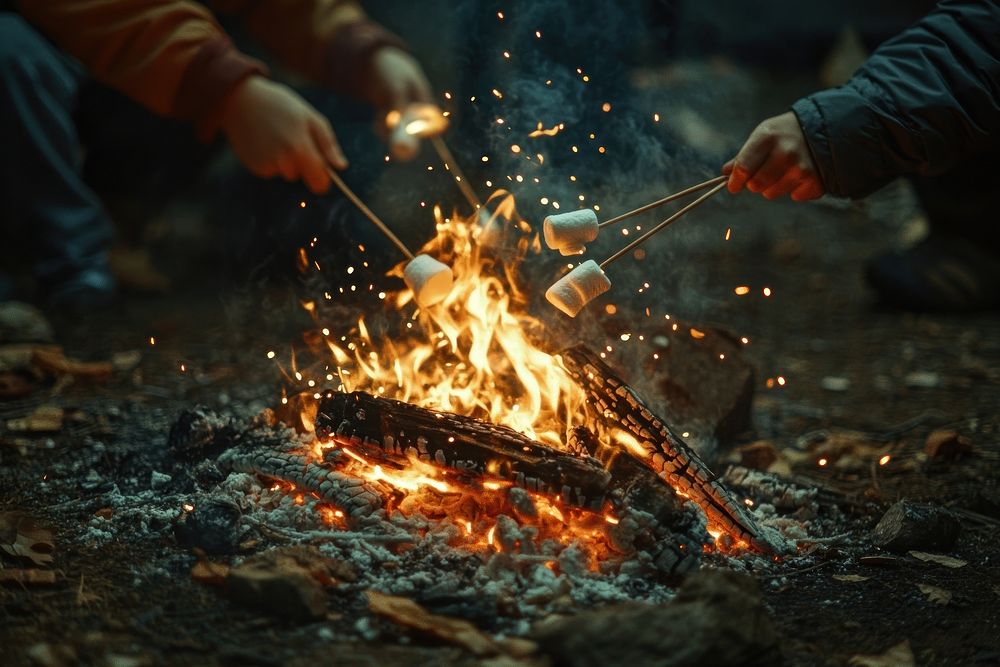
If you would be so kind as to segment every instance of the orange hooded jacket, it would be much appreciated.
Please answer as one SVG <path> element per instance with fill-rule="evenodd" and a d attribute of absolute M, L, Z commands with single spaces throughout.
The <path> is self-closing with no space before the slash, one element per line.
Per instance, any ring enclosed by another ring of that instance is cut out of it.
<path fill-rule="evenodd" d="M 396 37 L 368 19 L 353 0 L 210 0 L 206 5 L 190 0 L 18 0 L 15 4 L 21 15 L 56 45 L 80 61 L 98 81 L 116 89 L 159 115 L 195 121 L 200 137 L 210 139 L 217 130 L 222 104 L 229 92 L 247 76 L 267 73 L 265 64 L 238 51 L 212 13 L 240 18 L 251 36 L 291 69 L 342 92 L 357 93 L 367 56 L 384 45 L 402 46 Z"/>

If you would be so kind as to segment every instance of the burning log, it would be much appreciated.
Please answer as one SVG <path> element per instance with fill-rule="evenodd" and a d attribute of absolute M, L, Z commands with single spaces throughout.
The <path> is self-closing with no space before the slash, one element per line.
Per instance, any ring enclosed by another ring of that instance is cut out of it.
<path fill-rule="evenodd" d="M 491 476 L 504 479 L 530 491 L 558 495 L 570 505 L 593 510 L 602 510 L 611 482 L 611 475 L 595 459 L 570 455 L 537 442 L 509 428 L 456 414 L 432 411 L 412 404 L 373 396 L 363 392 L 348 394 L 328 394 L 320 404 L 316 425 L 316 435 L 322 439 L 331 439 L 403 463 L 410 458 L 470 473 L 470 477 Z"/>
<path fill-rule="evenodd" d="M 234 471 L 292 483 L 302 490 L 315 493 L 322 500 L 343 509 L 350 520 L 357 521 L 370 515 L 382 506 L 382 498 L 377 490 L 360 478 L 331 469 L 300 454 L 268 448 L 262 448 L 248 451 L 244 448 L 235 448 L 224 453 L 219 460 L 220 467 Z"/>
<path fill-rule="evenodd" d="M 679 493 L 691 498 L 705 513 L 710 525 L 728 535 L 736 542 L 743 542 L 759 551 L 772 552 L 776 549 L 764 536 L 742 504 L 731 495 L 693 450 L 647 407 L 634 391 L 591 351 L 582 345 L 577 345 L 561 353 L 564 363 L 577 382 L 586 390 L 599 417 L 608 428 L 625 432 L 625 438 L 628 443 L 624 450 L 647 466 Z"/>
<path fill-rule="evenodd" d="M 573 429 L 569 444 L 570 453 L 543 445 L 511 429 L 457 414 L 436 412 L 414 405 L 357 392 L 350 394 L 329 394 L 321 403 L 317 418 L 316 435 L 362 451 L 367 455 L 405 464 L 412 457 L 466 474 L 471 486 L 481 481 L 484 475 L 506 480 L 525 490 L 557 496 L 568 505 L 601 512 L 609 504 L 618 516 L 608 522 L 607 535 L 614 548 L 621 553 L 644 552 L 659 571 L 671 574 L 686 572 L 697 564 L 701 547 L 707 537 L 701 519 L 649 469 L 628 457 L 618 457 L 603 463 L 589 454 L 597 451 L 596 438 L 584 427 Z"/>

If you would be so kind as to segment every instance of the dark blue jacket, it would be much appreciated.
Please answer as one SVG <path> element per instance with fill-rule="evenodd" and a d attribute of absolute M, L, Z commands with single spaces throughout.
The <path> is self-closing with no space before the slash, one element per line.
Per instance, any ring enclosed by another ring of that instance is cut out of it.
<path fill-rule="evenodd" d="M 899 35 L 881 45 L 847 84 L 805 97 L 793 105 L 828 194 L 855 198 L 865 196 L 900 176 L 912 174 L 933 175 L 947 171 L 969 157 L 986 152 L 1000 153 L 1000 2 L 993 0 L 945 0 L 931 13 Z"/>

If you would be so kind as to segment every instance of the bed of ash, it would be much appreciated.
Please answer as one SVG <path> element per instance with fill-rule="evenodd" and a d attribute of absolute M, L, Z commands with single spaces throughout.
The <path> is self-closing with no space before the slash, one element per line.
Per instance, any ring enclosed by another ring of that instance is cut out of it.
<path fill-rule="evenodd" d="M 526 634 L 534 620 L 558 612 L 567 613 L 599 603 L 629 600 L 659 602 L 672 598 L 679 578 L 659 572 L 650 554 L 643 551 L 606 558 L 588 566 L 590 545 L 580 541 L 539 540 L 512 516 L 496 516 L 496 533 L 491 547 L 474 551 L 448 545 L 460 528 L 451 520 L 433 520 L 417 512 L 379 510 L 353 529 L 330 526 L 325 505 L 307 494 L 290 493 L 287 486 L 244 473 L 224 473 L 212 458 L 194 464 L 164 455 L 147 476 L 120 480 L 100 496 L 88 499 L 88 506 L 111 508 L 105 516 L 93 516 L 79 538 L 82 546 L 174 542 L 177 548 L 164 550 L 158 559 L 134 564 L 135 585 L 151 577 L 177 577 L 193 565 L 189 539 L 177 528 L 187 514 L 198 513 L 198 544 L 215 545 L 215 551 L 236 566 L 244 559 L 278 545 L 315 544 L 323 554 L 348 564 L 357 574 L 356 581 L 338 586 L 338 592 L 361 599 L 362 592 L 371 589 L 414 599 L 441 613 L 465 616 L 504 634 Z M 722 478 L 750 505 L 755 519 L 772 535 L 779 535 L 792 553 L 805 551 L 815 537 L 843 531 L 844 519 L 835 506 L 821 507 L 815 490 L 800 488 L 766 473 L 733 466 Z M 706 545 L 700 559 L 691 560 L 691 567 L 718 567 L 765 575 L 775 567 L 776 557 L 749 552 L 722 553 Z M 615 530 L 626 538 L 629 530 L 639 531 L 641 519 L 625 512 Z M 361 615 L 352 629 L 355 636 L 368 637 L 375 633 L 369 617 Z M 206 423 L 223 427 L 235 420 L 204 411 Z M 299 436 L 287 431 L 290 444 Z M 685 509 L 701 515 L 689 502 Z M 779 576 L 771 584 L 782 585 Z"/>

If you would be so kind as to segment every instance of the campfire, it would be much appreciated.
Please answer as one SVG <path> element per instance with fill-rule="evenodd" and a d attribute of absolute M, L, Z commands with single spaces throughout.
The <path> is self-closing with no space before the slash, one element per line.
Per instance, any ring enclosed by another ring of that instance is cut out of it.
<path fill-rule="evenodd" d="M 527 312 L 529 298 L 518 273 L 521 262 L 541 247 L 537 234 L 518 215 L 512 195 L 499 191 L 490 200 L 495 212 L 484 226 L 483 217 L 447 217 L 435 208 L 437 235 L 420 251 L 452 267 L 455 283 L 445 299 L 429 309 L 418 306 L 410 291 L 377 295 L 383 307 L 340 330 L 332 323 L 343 311 L 331 305 L 333 298 L 304 303 L 317 325 L 287 370 L 290 393 L 265 428 L 245 429 L 219 446 L 191 436 L 198 419 L 180 420 L 171 437 L 179 454 L 224 450 L 218 460 L 223 470 L 254 475 L 304 505 L 307 499 L 324 525 L 346 534 L 366 533 L 396 543 L 415 542 L 414 525 L 420 536 L 435 534 L 451 548 L 486 557 L 498 553 L 542 563 L 554 569 L 580 567 L 591 572 L 615 573 L 637 557 L 658 572 L 671 575 L 689 570 L 706 550 L 775 552 L 776 546 L 681 437 L 596 353 L 579 344 L 562 349 L 552 348 L 543 322 Z M 282 421 L 300 433 L 293 439 L 273 429 Z"/>

